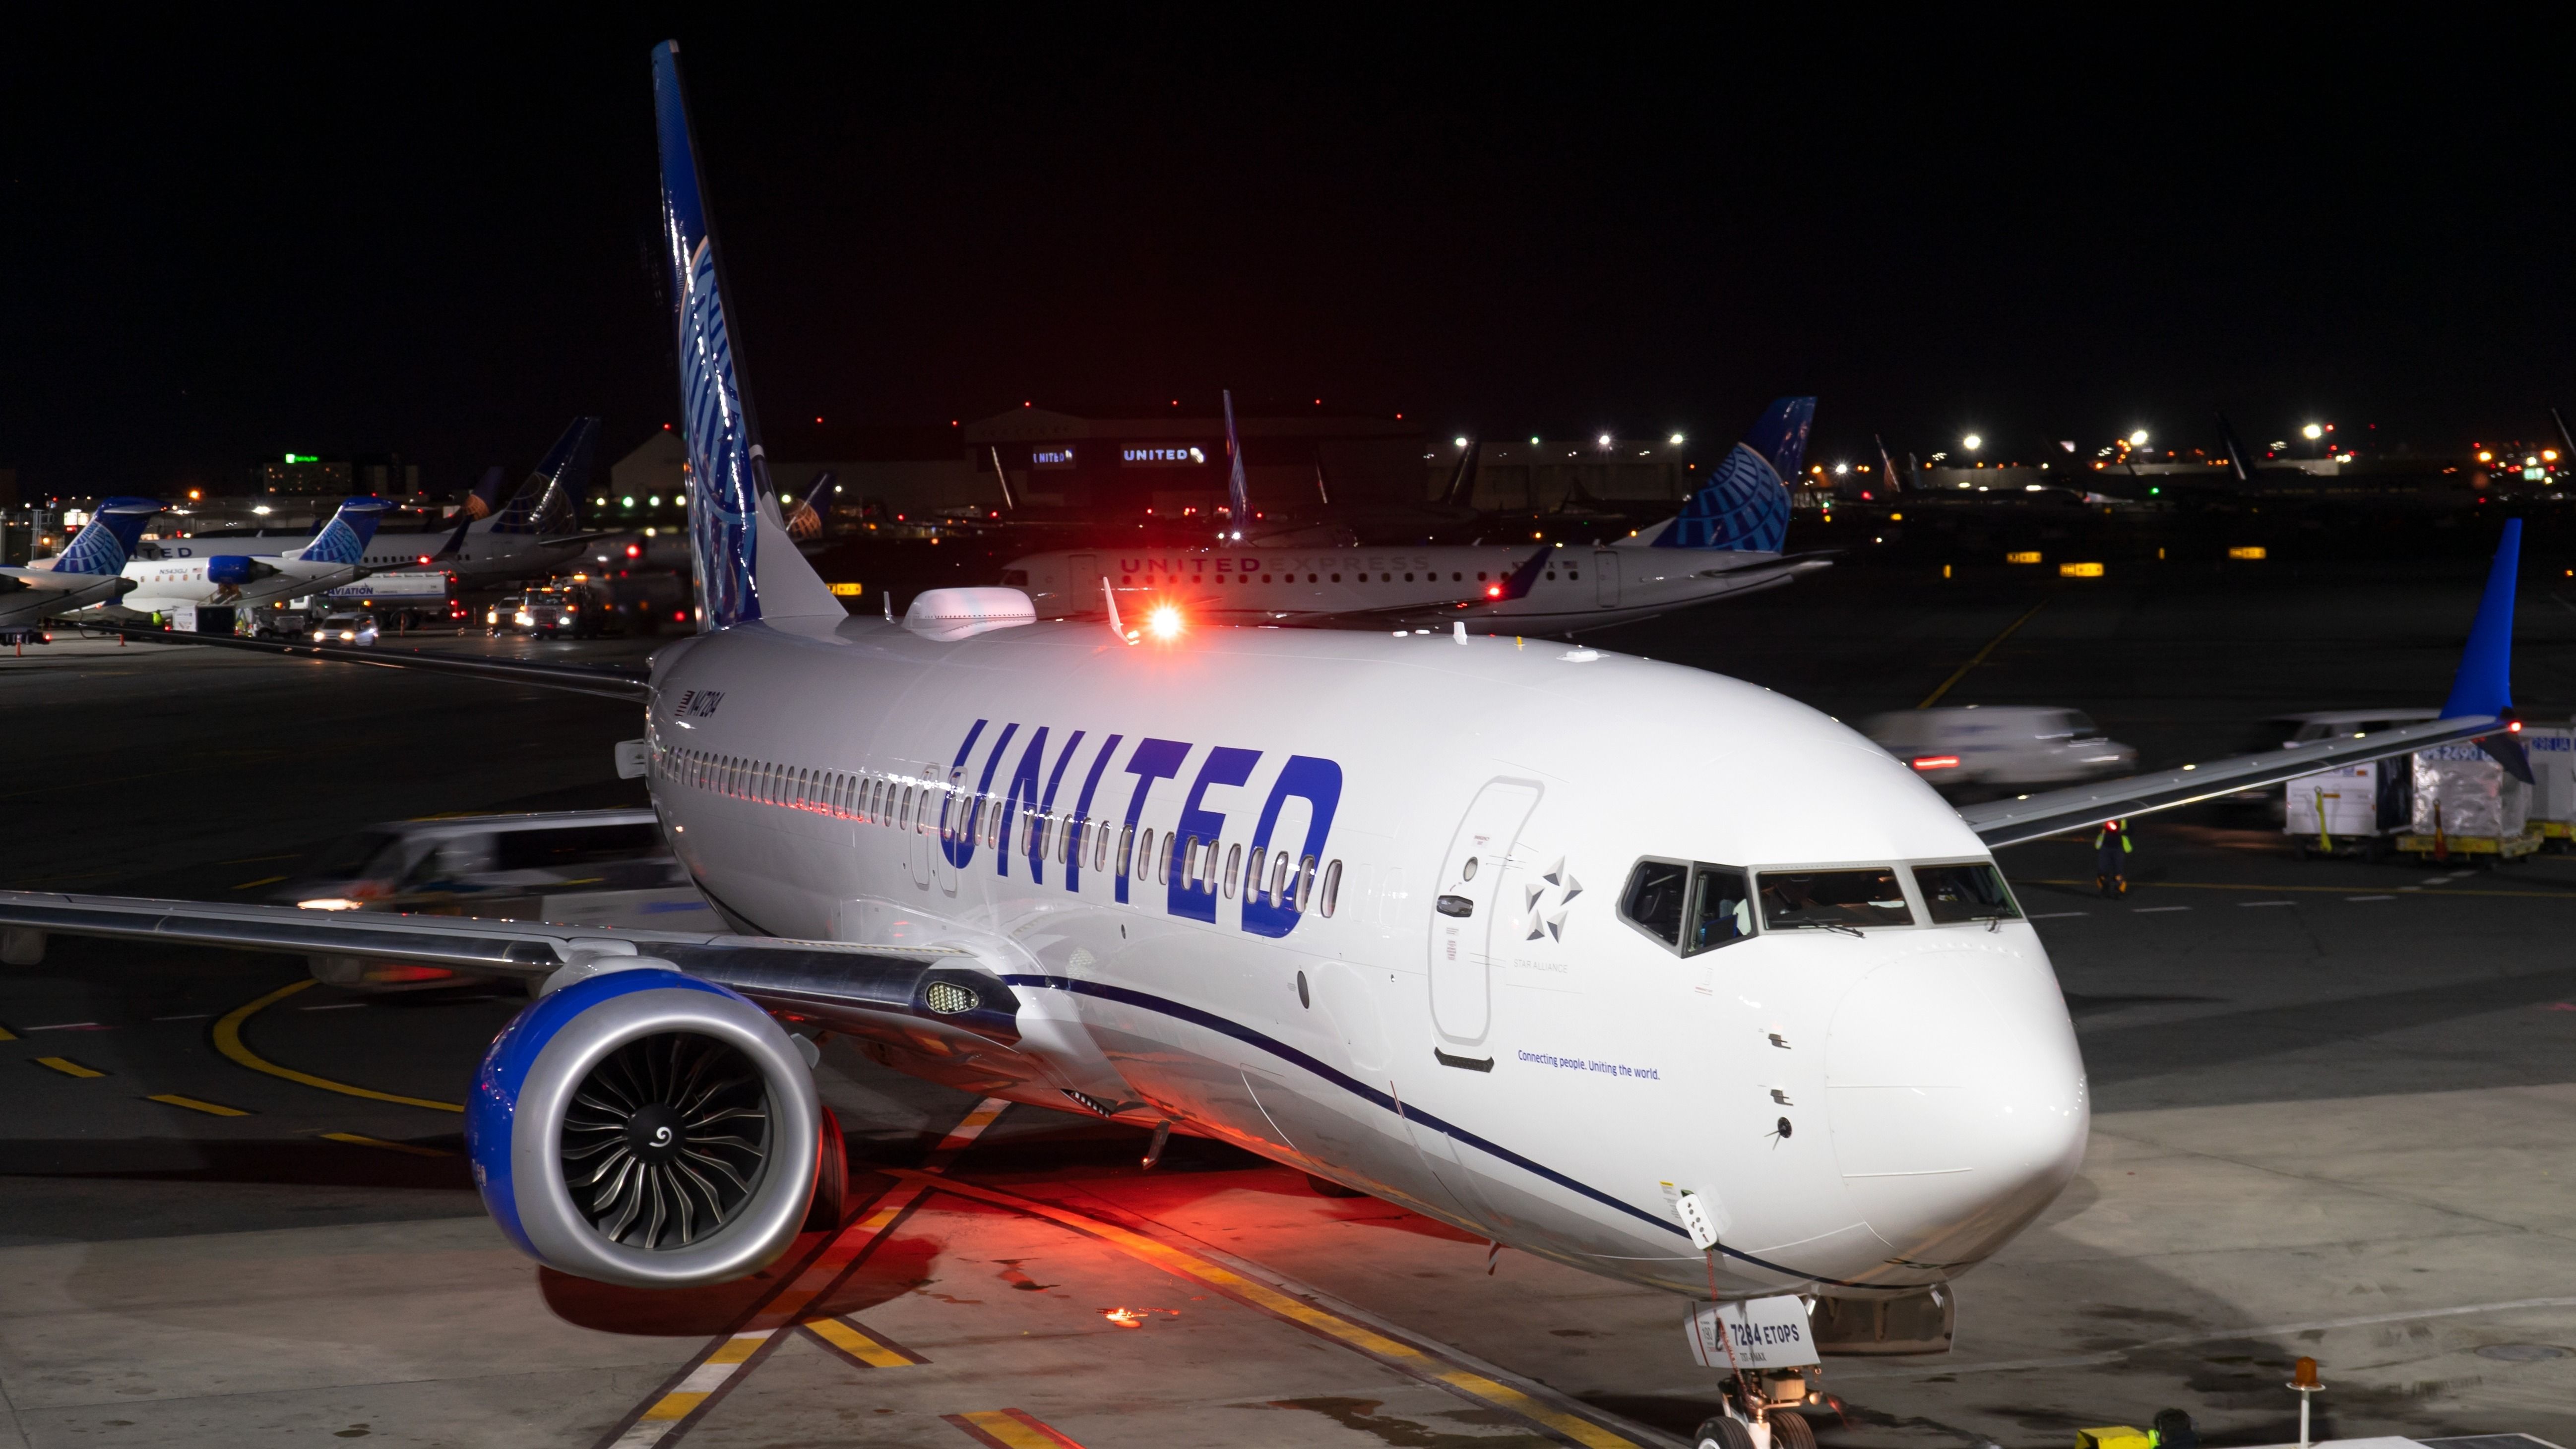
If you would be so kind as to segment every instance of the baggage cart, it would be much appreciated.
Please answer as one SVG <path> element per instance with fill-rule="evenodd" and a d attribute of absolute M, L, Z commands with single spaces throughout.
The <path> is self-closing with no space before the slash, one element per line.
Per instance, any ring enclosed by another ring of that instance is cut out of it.
<path fill-rule="evenodd" d="M 2290 780 L 2284 786 L 2284 830 L 2300 859 L 2318 856 L 2358 856 L 2377 861 L 2390 851 L 2392 840 L 2411 826 L 2412 774 L 2407 761 L 2401 759 L 2340 766 Z"/>
<path fill-rule="evenodd" d="M 2560 726 L 2528 726 L 2519 734 L 2534 772 L 2530 822 L 2544 840 L 2557 849 L 2576 848 L 2576 727 Z"/>
<path fill-rule="evenodd" d="M 2475 743 L 2463 741 L 2414 752 L 2411 763 L 2413 802 L 2409 830 L 2395 841 L 2398 850 L 2438 859 L 2459 856 L 2501 861 L 2531 854 L 2539 848 L 2542 834 L 2530 824 L 2531 787 L 2515 778 Z"/>

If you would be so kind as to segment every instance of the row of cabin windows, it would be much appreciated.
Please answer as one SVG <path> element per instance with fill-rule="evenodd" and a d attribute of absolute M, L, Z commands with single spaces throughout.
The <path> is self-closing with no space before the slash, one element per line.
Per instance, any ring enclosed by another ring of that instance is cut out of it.
<path fill-rule="evenodd" d="M 1223 585 L 1231 578 L 1244 585 L 1252 582 L 1249 574 L 1234 575 L 1212 575 L 1193 581 Z M 1295 574 L 1279 575 L 1277 581 L 1294 584 L 1298 580 Z M 1121 574 L 1121 585 L 1132 585 L 1136 582 L 1134 574 Z M 1451 582 L 1464 582 L 1464 571 L 1451 571 Z M 1425 581 L 1438 582 L 1438 571 L 1429 571 L 1422 576 Z M 1376 576 L 1378 582 L 1393 582 L 1393 573 L 1381 573 Z M 1475 581 L 1482 582 L 1488 581 L 1488 571 L 1475 572 Z M 1417 573 L 1407 572 L 1402 576 L 1405 582 L 1417 582 Z M 1365 583 L 1371 580 L 1367 573 L 1355 575 L 1354 582 Z M 1274 575 L 1264 573 L 1259 581 L 1265 584 L 1274 582 Z M 1331 582 L 1343 583 L 1343 574 L 1334 573 L 1329 576 Z M 1568 569 L 1567 578 L 1579 580 L 1579 570 Z M 1305 575 L 1305 583 L 1319 582 L 1317 574 Z M 1552 581 L 1558 574 L 1552 569 L 1545 574 Z M 1026 574 L 1017 574 L 1018 582 L 1026 583 Z M 1005 574 L 1005 583 L 1013 582 L 1013 575 Z"/>
<path fill-rule="evenodd" d="M 1328 919 L 1335 913 L 1343 866 L 1337 859 L 1319 864 L 1311 853 L 1295 860 L 1283 849 L 1265 862 L 1261 853 L 1191 835 L 1176 849 L 1170 832 L 1157 839 L 1155 828 L 1120 825 L 1113 837 L 1108 821 L 1024 810 L 1012 826 L 1012 853 L 1052 860 L 1168 885 L 1175 855 L 1189 889 L 1221 890 L 1226 898 L 1259 899 L 1303 913 L 1312 908 Z M 971 833 L 985 847 L 1001 849 L 1002 801 L 938 783 L 793 767 L 680 748 L 668 754 L 665 773 L 683 786 L 747 800 L 947 838 Z M 1075 861 L 1075 851 L 1087 852 L 1088 862 Z"/>

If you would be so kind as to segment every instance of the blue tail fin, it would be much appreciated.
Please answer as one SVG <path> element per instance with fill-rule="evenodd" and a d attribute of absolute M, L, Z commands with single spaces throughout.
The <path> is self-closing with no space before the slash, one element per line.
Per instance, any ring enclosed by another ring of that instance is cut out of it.
<path fill-rule="evenodd" d="M 2441 711 L 2443 719 L 2504 715 L 2511 707 L 2509 674 L 2519 550 L 2523 521 L 2509 518 L 2505 523 L 2486 586 L 2456 673 L 2453 688 Z"/>
<path fill-rule="evenodd" d="M 1784 547 L 1790 507 L 1786 481 L 1801 468 L 1816 398 L 1803 396 L 1776 399 L 1715 469 L 1708 483 L 1686 503 L 1681 513 L 1653 541 L 1652 546 L 1777 553 Z"/>
<path fill-rule="evenodd" d="M 598 417 L 585 416 L 575 418 L 502 511 L 492 527 L 495 533 L 530 534 L 570 533 L 577 528 L 575 497 L 588 480 L 600 422 Z"/>
<path fill-rule="evenodd" d="M 505 475 L 501 465 L 495 464 L 487 468 L 480 483 L 468 494 L 460 510 L 466 520 L 473 521 L 491 516 L 497 503 Z"/>
<path fill-rule="evenodd" d="M 1230 389 L 1222 392 L 1229 472 L 1229 502 L 1233 529 L 1240 530 L 1250 520 L 1251 512 L 1248 496 L 1248 485 L 1232 407 Z"/>
<path fill-rule="evenodd" d="M 690 533 L 701 630 L 715 630 L 772 617 L 846 617 L 847 611 L 792 546 L 766 486 L 766 461 L 728 326 L 718 251 L 684 98 L 676 41 L 654 46 L 655 107 L 663 194 L 663 237 L 673 285 L 682 426 L 690 464 Z"/>
<path fill-rule="evenodd" d="M 101 501 L 90 520 L 56 558 L 54 571 L 67 574 L 110 575 L 120 573 L 132 555 L 147 522 L 167 506 L 155 499 L 120 495 Z"/>
<path fill-rule="evenodd" d="M 293 555 L 301 561 L 350 565 L 359 564 L 383 513 L 397 506 L 390 500 L 372 496 L 361 496 L 344 501 L 317 534 L 314 540 Z"/>

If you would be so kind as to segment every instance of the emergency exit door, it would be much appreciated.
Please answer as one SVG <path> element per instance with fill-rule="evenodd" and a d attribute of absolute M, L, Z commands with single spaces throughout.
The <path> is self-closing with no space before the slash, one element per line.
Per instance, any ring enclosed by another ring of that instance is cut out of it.
<path fill-rule="evenodd" d="M 1432 1013 L 1436 1030 L 1445 1043 L 1464 1045 L 1482 1042 L 1491 1026 L 1491 953 L 1511 851 L 1541 792 L 1535 783 L 1497 778 L 1483 786 L 1461 821 L 1445 854 L 1433 898 L 1429 969 Z"/>

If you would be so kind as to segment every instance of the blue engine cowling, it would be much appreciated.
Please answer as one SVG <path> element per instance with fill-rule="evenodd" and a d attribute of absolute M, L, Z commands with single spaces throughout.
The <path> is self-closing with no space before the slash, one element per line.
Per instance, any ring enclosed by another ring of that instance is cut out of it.
<path fill-rule="evenodd" d="M 242 585 L 277 574 L 277 569 L 252 557 L 218 555 L 207 559 L 207 578 L 210 583 L 221 585 Z"/>
<path fill-rule="evenodd" d="M 518 1247 L 545 1264 L 583 1277 L 632 1286 L 678 1288 L 731 1280 L 764 1268 L 789 1246 L 804 1220 L 816 1181 L 819 1110 L 810 1070 L 785 1032 L 762 1009 L 732 991 L 663 967 L 633 967 L 577 981 L 530 1005 L 496 1038 L 476 1074 L 465 1125 L 474 1176 L 489 1213 Z"/>

